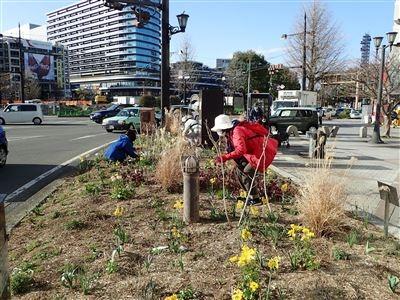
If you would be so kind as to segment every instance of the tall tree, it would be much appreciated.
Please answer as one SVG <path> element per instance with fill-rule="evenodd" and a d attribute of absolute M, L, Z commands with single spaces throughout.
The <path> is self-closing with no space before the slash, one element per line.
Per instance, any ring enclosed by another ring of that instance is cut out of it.
<path fill-rule="evenodd" d="M 269 92 L 269 74 L 268 69 L 269 63 L 265 60 L 264 56 L 255 52 L 255 51 L 250 50 L 245 52 L 235 52 L 233 56 L 232 60 L 226 72 L 227 78 L 227 83 L 230 89 L 234 91 L 239 91 L 245 94 L 247 93 L 248 85 L 248 77 L 249 65 L 251 70 L 250 92 L 256 90 L 260 92 Z"/>
<path fill-rule="evenodd" d="M 178 92 L 182 98 L 186 88 L 186 92 L 191 90 L 195 88 L 195 84 L 197 80 L 198 75 L 196 71 L 195 54 L 195 50 L 190 40 L 186 37 L 182 42 L 178 51 L 178 61 L 173 66 L 171 70 L 171 74 L 174 81 L 174 84 Z"/>
<path fill-rule="evenodd" d="M 271 93 L 274 98 L 277 98 L 278 94 L 279 86 L 284 86 L 284 89 L 289 90 L 299 90 L 300 88 L 300 84 L 296 73 L 292 71 L 288 68 L 284 68 L 281 70 L 275 71 L 273 75 L 271 80 L 272 82 L 272 86 Z"/>
<path fill-rule="evenodd" d="M 343 61 L 344 45 L 343 36 L 338 25 L 333 21 L 332 16 L 324 4 L 317 0 L 305 7 L 303 12 L 300 13 L 293 27 L 293 31 L 297 34 L 288 38 L 288 52 L 289 63 L 294 66 L 303 66 L 303 52 L 304 40 L 303 36 L 304 28 L 304 13 L 307 13 L 307 27 L 306 52 L 307 60 L 306 67 L 308 84 L 307 89 L 313 91 L 318 90 L 320 82 L 324 74 L 341 69 L 341 65 Z M 298 75 L 301 76 L 301 69 L 298 69 Z"/>
<path fill-rule="evenodd" d="M 36 99 L 40 97 L 41 93 L 41 88 L 39 83 L 37 79 L 33 78 L 26 78 L 25 81 L 24 87 L 25 99 L 29 100 L 30 99 Z"/>
<path fill-rule="evenodd" d="M 388 54 L 384 68 L 383 92 L 382 99 L 382 111 L 386 117 L 384 122 L 385 128 L 384 136 L 390 137 L 391 112 L 400 102 L 400 58 L 395 55 Z M 360 96 L 368 99 L 376 100 L 378 92 L 378 83 L 380 74 L 381 62 L 378 58 L 374 61 L 368 64 L 363 64 L 357 63 L 357 66 L 350 73 L 350 79 L 360 84 Z"/>
<path fill-rule="evenodd" d="M 20 91 L 19 85 L 12 81 L 9 73 L 3 73 L 5 74 L 0 74 L 0 100 L 4 102 L 7 102 L 12 101 L 18 98 L 17 95 Z"/>

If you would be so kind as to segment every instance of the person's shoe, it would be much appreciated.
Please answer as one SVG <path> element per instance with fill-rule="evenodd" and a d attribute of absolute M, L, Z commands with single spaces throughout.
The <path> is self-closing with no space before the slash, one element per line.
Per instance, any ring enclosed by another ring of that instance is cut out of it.
<path fill-rule="evenodd" d="M 262 205 L 262 200 L 261 202 L 260 198 L 251 198 L 253 199 L 249 199 L 248 204 L 249 206 Z"/>

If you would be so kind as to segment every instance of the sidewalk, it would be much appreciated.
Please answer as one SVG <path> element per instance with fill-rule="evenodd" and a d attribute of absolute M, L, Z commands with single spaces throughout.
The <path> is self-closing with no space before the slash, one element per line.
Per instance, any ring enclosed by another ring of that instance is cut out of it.
<path fill-rule="evenodd" d="M 380 200 L 378 189 L 377 181 L 381 181 L 387 184 L 395 186 L 400 195 L 400 178 L 399 174 L 400 164 L 400 129 L 391 129 L 392 139 L 384 139 L 385 144 L 377 145 L 368 143 L 368 138 L 362 138 L 358 137 L 358 132 L 361 125 L 360 120 L 335 120 L 326 122 L 322 125 L 332 126 L 336 125 L 340 127 L 337 138 L 329 138 L 327 144 L 327 150 L 333 153 L 333 158 L 332 168 L 337 175 L 346 178 L 347 186 L 349 193 L 349 205 L 354 209 L 362 209 L 378 218 L 377 222 L 383 220 L 384 202 Z M 307 158 L 308 150 L 308 139 L 303 135 L 297 138 L 290 138 L 291 149 L 281 148 L 274 162 L 275 166 L 301 179 L 312 170 L 308 166 L 311 161 Z M 400 238 L 400 209 L 392 207 L 390 212 L 394 211 L 390 221 L 390 229 L 393 234 Z M 372 128 L 368 128 L 368 135 L 372 135 Z"/>

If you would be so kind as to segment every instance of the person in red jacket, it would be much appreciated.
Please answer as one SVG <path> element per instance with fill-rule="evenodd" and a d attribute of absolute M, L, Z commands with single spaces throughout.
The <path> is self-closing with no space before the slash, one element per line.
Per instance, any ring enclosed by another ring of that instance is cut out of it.
<path fill-rule="evenodd" d="M 252 205 L 261 203 L 258 190 L 254 187 L 250 190 L 252 180 L 257 172 L 264 172 L 272 162 L 277 152 L 278 142 L 276 139 L 269 137 L 269 131 L 263 126 L 258 123 L 254 123 L 245 121 L 233 123 L 227 115 L 220 115 L 215 118 L 215 125 L 211 130 L 218 133 L 219 136 L 225 136 L 227 140 L 227 154 L 220 156 L 216 158 L 216 163 L 223 163 L 228 160 L 234 160 L 237 166 L 236 171 L 240 185 L 245 190 L 249 192 L 249 204 Z"/>

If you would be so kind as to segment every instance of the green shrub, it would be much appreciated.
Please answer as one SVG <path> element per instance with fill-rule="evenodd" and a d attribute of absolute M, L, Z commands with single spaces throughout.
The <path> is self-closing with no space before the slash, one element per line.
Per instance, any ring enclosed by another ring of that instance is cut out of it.
<path fill-rule="evenodd" d="M 29 268 L 25 269 L 26 268 L 15 268 L 11 274 L 10 283 L 11 290 L 13 294 L 21 294 L 27 292 L 30 288 L 33 282 L 33 270 Z"/>
<path fill-rule="evenodd" d="M 358 244 L 360 240 L 360 238 L 359 233 L 355 230 L 353 230 L 347 235 L 346 240 L 350 247 L 351 247 L 355 244 Z"/>
<path fill-rule="evenodd" d="M 335 260 L 348 260 L 350 257 L 351 256 L 342 249 L 334 247 L 332 251 L 332 255 Z"/>
<path fill-rule="evenodd" d="M 71 220 L 73 221 L 69 221 L 65 224 L 65 228 L 68 230 L 77 230 L 82 229 L 86 227 L 86 224 L 84 222 L 77 220 Z"/>
<path fill-rule="evenodd" d="M 90 195 L 95 196 L 99 195 L 101 191 L 101 186 L 95 183 L 89 183 L 85 184 L 85 189 L 86 193 Z"/>
<path fill-rule="evenodd" d="M 140 98 L 139 102 L 141 106 L 146 107 L 155 107 L 156 103 L 156 100 L 154 96 L 150 95 L 144 95 Z"/>
<path fill-rule="evenodd" d="M 350 118 L 350 110 L 345 110 L 339 114 L 338 118 L 341 119 L 346 119 Z"/>

